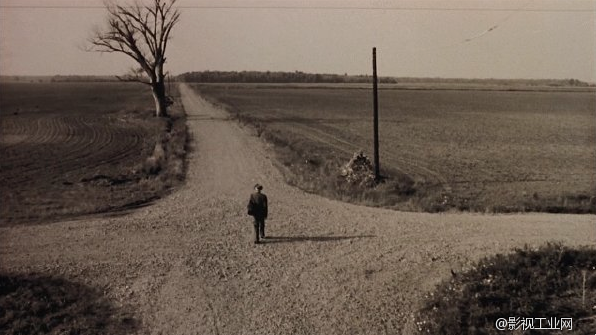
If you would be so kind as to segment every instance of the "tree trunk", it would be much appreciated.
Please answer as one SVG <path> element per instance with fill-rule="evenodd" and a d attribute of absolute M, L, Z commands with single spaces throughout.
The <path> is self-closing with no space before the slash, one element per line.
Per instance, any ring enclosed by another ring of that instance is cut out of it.
<path fill-rule="evenodd" d="M 167 105 L 165 93 L 165 86 L 163 80 L 162 81 L 158 81 L 152 84 L 152 93 L 154 98 L 156 111 L 156 117 L 167 117 Z"/>

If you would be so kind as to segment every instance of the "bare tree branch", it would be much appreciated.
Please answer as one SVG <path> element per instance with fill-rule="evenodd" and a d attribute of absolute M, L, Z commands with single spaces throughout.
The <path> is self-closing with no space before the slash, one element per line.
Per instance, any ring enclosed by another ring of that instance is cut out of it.
<path fill-rule="evenodd" d="M 137 82 L 151 86 L 152 84 L 151 82 L 144 73 L 144 69 L 140 68 L 132 68 L 128 71 L 130 72 L 124 76 L 116 76 L 120 81 L 131 82 Z"/>
<path fill-rule="evenodd" d="M 168 42 L 172 29 L 180 19 L 180 12 L 174 6 L 176 0 L 155 0 L 150 4 L 145 4 L 137 1 L 129 5 L 118 4 L 113 0 L 106 0 L 105 5 L 108 13 L 107 24 L 103 29 L 98 29 L 89 40 L 87 51 L 109 52 L 123 53 L 134 60 L 141 67 L 118 79 L 125 81 L 135 81 L 150 85 L 156 102 L 158 116 L 161 109 L 165 109 L 164 67 L 166 59 L 165 55 Z"/>
<path fill-rule="evenodd" d="M 91 46 L 90 50 L 104 52 L 121 52 L 134 59 L 147 73 L 149 77 L 158 79 L 158 73 L 154 72 L 165 63 L 165 55 L 167 44 L 172 29 L 179 20 L 180 12 L 174 8 L 175 0 L 171 1 L 154 0 L 152 6 L 145 6 L 137 2 L 129 6 L 107 2 L 106 6 L 108 13 L 108 26 L 102 31 L 97 31 L 89 41 Z"/>

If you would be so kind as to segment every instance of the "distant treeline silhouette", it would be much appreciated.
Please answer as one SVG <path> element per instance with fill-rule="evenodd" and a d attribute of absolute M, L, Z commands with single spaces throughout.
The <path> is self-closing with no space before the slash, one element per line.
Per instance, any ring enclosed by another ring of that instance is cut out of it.
<path fill-rule="evenodd" d="M 305 73 L 300 71 L 290 72 L 256 71 L 195 71 L 181 74 L 176 77 L 176 80 L 186 82 L 211 83 L 370 83 L 373 77 L 369 75 L 362 75 Z M 594 85 L 575 79 L 518 79 L 468 78 L 442 78 L 438 77 L 430 78 L 402 77 L 379 77 L 379 82 L 391 84 L 403 83 L 418 84 L 453 84 L 510 86 L 514 85 L 531 86 L 543 86 L 560 87 L 565 86 L 586 87 Z"/>
<path fill-rule="evenodd" d="M 305 73 L 300 71 L 290 72 L 276 72 L 268 71 L 264 72 L 258 71 L 201 71 L 199 72 L 189 72 L 178 75 L 178 80 L 186 82 L 217 83 L 366 83 L 371 82 L 372 77 L 368 75 L 357 75 L 321 74 Z M 398 81 L 392 77 L 379 77 L 380 83 L 397 83 Z"/>
<path fill-rule="evenodd" d="M 514 85 L 531 86 L 550 86 L 554 87 L 569 86 L 584 87 L 595 86 L 592 84 L 575 79 L 506 79 L 484 78 L 441 78 L 439 77 L 431 78 L 403 77 L 394 78 L 400 83 L 432 83 L 455 84 L 462 84 L 473 85 L 478 84 L 487 85 L 510 86 Z"/>

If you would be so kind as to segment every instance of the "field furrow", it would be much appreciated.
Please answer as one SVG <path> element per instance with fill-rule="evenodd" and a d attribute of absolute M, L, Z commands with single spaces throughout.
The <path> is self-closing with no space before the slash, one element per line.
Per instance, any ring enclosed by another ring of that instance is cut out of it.
<path fill-rule="evenodd" d="M 150 102 L 141 86 L 90 83 L 75 85 L 27 84 L 5 85 L 1 88 L 11 93 L 1 103 L 1 111 L 0 166 L 0 189 L 3 205 L 0 214 L 0 223 L 16 220 L 34 220 L 47 216 L 89 212 L 120 206 L 136 201 L 137 195 L 113 190 L 112 181 L 126 181 L 131 179 L 123 176 L 128 175 L 150 155 L 162 125 L 158 120 L 140 118 L 134 104 L 126 108 L 126 103 L 131 103 L 144 96 L 142 103 Z M 121 96 L 117 100 L 102 103 L 97 101 L 106 97 Z M 73 94 L 64 99 L 64 88 L 70 89 Z M 19 98 L 25 95 L 30 96 L 30 101 Z M 135 112 L 114 112 L 128 109 Z"/>

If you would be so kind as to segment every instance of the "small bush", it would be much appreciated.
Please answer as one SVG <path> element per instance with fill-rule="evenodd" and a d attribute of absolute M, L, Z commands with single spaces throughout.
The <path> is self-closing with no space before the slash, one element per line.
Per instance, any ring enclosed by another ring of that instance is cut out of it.
<path fill-rule="evenodd" d="M 552 317 L 573 319 L 573 331 L 565 331 L 565 334 L 586 334 L 596 328 L 596 250 L 589 248 L 572 249 L 556 244 L 548 244 L 536 250 L 526 247 L 508 255 L 501 254 L 482 260 L 468 272 L 455 274 L 448 280 L 441 283 L 429 297 L 419 314 L 418 329 L 420 333 L 441 334 L 503 334 L 495 326 L 496 319 L 514 317 L 529 318 Z"/>

